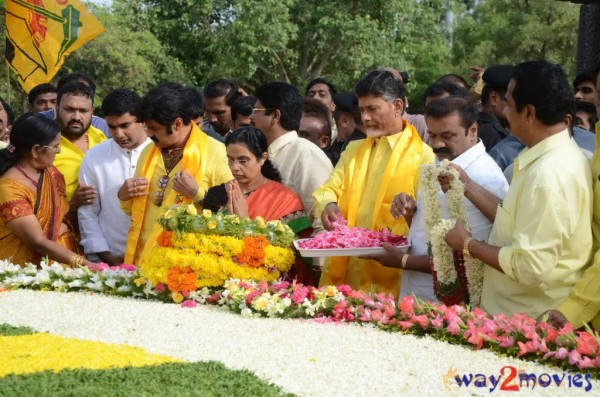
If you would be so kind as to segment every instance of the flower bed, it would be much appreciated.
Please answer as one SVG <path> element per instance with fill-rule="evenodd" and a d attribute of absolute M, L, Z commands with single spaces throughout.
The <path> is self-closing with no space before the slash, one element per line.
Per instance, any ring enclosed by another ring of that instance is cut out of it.
<path fill-rule="evenodd" d="M 294 261 L 294 252 L 289 248 L 294 237 L 293 231 L 285 224 L 279 221 L 265 222 L 260 216 L 253 220 L 232 215 L 214 214 L 206 209 L 199 215 L 194 205 L 183 205 L 170 208 L 158 219 L 163 229 L 155 245 L 140 266 L 140 272 L 155 285 L 165 285 L 173 295 L 173 300 L 180 302 L 186 294 L 199 288 L 210 286 L 220 286 L 230 277 L 245 279 L 275 281 L 282 273 L 289 270 Z"/>
<path fill-rule="evenodd" d="M 327 286 L 319 289 L 286 282 L 275 283 L 228 280 L 222 287 L 190 291 L 182 305 L 186 307 L 195 307 L 199 304 L 213 304 L 226 307 L 246 317 L 313 318 L 320 322 L 344 322 L 366 324 L 388 331 L 399 331 L 422 335 L 429 335 L 442 340 L 469 345 L 478 350 L 485 348 L 508 355 L 538 360 L 567 369 L 592 370 L 597 376 L 600 363 L 598 335 L 574 331 L 569 324 L 559 331 L 545 322 L 539 323 L 525 315 L 516 314 L 511 317 L 500 315 L 489 317 L 479 309 L 470 311 L 461 306 L 447 306 L 439 304 L 419 302 L 410 297 L 405 297 L 398 306 L 392 296 L 374 295 L 352 290 L 349 286 Z M 42 263 L 40 270 L 32 265 L 22 268 L 4 261 L 0 263 L 0 288 L 24 288 L 65 291 L 94 291 L 133 297 L 161 299 L 169 302 L 173 296 L 165 291 L 158 291 L 152 284 L 131 268 L 101 266 L 97 274 L 85 269 L 66 269 L 57 264 L 49 265 Z"/>

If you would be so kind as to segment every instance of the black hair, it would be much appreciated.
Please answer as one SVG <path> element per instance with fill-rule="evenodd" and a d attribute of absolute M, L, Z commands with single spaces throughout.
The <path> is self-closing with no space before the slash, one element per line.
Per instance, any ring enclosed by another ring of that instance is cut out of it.
<path fill-rule="evenodd" d="M 449 73 L 442 76 L 437 79 L 436 82 L 446 81 L 459 86 L 464 89 L 467 90 L 470 88 L 469 85 L 465 79 L 461 76 L 457 74 L 453 73 Z"/>
<path fill-rule="evenodd" d="M 226 105 L 231 107 L 237 98 L 241 95 L 239 89 L 237 85 L 234 81 L 225 79 L 217 79 L 219 80 L 212 81 L 207 84 L 204 89 L 204 97 L 207 99 L 218 98 L 224 96 Z"/>
<path fill-rule="evenodd" d="M 150 120 L 154 120 L 160 124 L 167 126 L 167 131 L 172 134 L 171 126 L 177 118 L 181 118 L 185 125 L 189 125 L 192 119 L 193 113 L 193 109 L 187 98 L 178 90 L 163 87 L 159 87 L 151 90 L 143 97 L 135 111 L 135 115 L 140 122 L 144 122 Z"/>
<path fill-rule="evenodd" d="M 573 81 L 573 87 L 575 88 L 582 83 L 586 81 L 588 81 L 592 82 L 595 87 L 595 84 L 594 77 L 592 73 L 588 71 L 581 73 L 577 75 Z"/>
<path fill-rule="evenodd" d="M 140 96 L 132 90 L 125 88 L 120 88 L 112 91 L 106 95 L 102 103 L 102 112 L 104 117 L 109 116 L 120 116 L 127 113 L 135 116 L 135 111 L 141 100 Z"/>
<path fill-rule="evenodd" d="M 231 106 L 231 117 L 233 121 L 237 121 L 238 114 L 248 117 L 252 114 L 254 106 L 257 100 L 257 98 L 253 96 L 239 96 Z"/>
<path fill-rule="evenodd" d="M 595 130 L 595 125 L 598 120 L 597 112 L 595 105 L 589 102 L 581 101 L 575 101 L 575 112 L 582 111 L 588 114 L 588 122 L 590 125 L 591 132 Z"/>
<path fill-rule="evenodd" d="M 426 118 L 431 117 L 436 119 L 440 119 L 451 115 L 455 113 L 460 117 L 462 125 L 465 129 L 466 134 L 468 134 L 468 130 L 477 120 L 478 112 L 476 106 L 463 96 L 448 96 L 433 100 L 425 108 L 424 113 Z"/>
<path fill-rule="evenodd" d="M 190 104 L 192 112 L 192 119 L 196 119 L 204 115 L 204 101 L 200 92 L 196 89 L 192 87 L 182 87 L 180 90 L 187 99 Z"/>
<path fill-rule="evenodd" d="M 600 60 L 599 58 L 593 69 L 592 70 L 592 81 L 595 88 L 597 81 L 598 77 L 600 74 Z"/>
<path fill-rule="evenodd" d="M 261 159 L 263 154 L 268 152 L 268 147 L 266 139 L 263 133 L 258 128 L 251 126 L 245 126 L 237 129 L 228 134 L 225 140 L 225 145 L 228 146 L 235 143 L 243 143 L 248 149 L 257 159 Z M 265 177 L 280 183 L 282 179 L 279 172 L 268 157 L 261 167 L 261 174 Z"/>
<path fill-rule="evenodd" d="M 55 93 L 57 92 L 57 88 L 53 85 L 49 83 L 45 83 L 37 85 L 30 90 L 28 94 L 28 103 L 32 106 L 36 98 L 40 95 L 48 93 Z"/>
<path fill-rule="evenodd" d="M 358 97 L 363 97 L 369 95 L 381 97 L 390 103 L 397 99 L 404 101 L 405 95 L 406 94 L 404 84 L 390 72 L 386 70 L 374 70 L 359 80 L 355 88 L 355 92 Z"/>
<path fill-rule="evenodd" d="M 0 102 L 4 108 L 7 114 L 7 125 L 6 127 L 13 125 L 13 124 L 15 120 L 15 113 L 13 109 L 4 99 L 0 97 Z"/>
<path fill-rule="evenodd" d="M 11 132 L 10 145 L 6 148 L 0 151 L 0 175 L 2 175 L 18 161 L 25 157 L 26 153 L 30 152 L 32 147 L 36 145 L 47 145 L 53 141 L 60 132 L 60 127 L 57 122 L 39 113 L 33 112 L 28 112 L 19 117 L 14 123 Z"/>
<path fill-rule="evenodd" d="M 335 95 L 337 92 L 336 88 L 332 83 L 325 79 L 321 77 L 313 79 L 309 82 L 306 88 L 305 92 L 305 96 L 308 95 L 309 90 L 315 85 L 318 84 L 325 84 L 328 88 L 331 96 Z"/>
<path fill-rule="evenodd" d="M 72 81 L 67 83 L 59 88 L 57 94 L 57 104 L 60 104 L 61 98 L 65 95 L 83 96 L 91 100 L 93 106 L 94 98 L 94 93 L 91 87 L 85 83 L 78 81 Z"/>
<path fill-rule="evenodd" d="M 321 132 L 320 136 L 328 136 L 331 140 L 331 124 L 329 116 L 330 113 L 327 107 L 323 103 L 316 99 L 308 97 L 304 98 L 303 112 L 302 117 L 314 117 L 319 119 L 323 122 L 323 127 L 320 132 Z"/>
<path fill-rule="evenodd" d="M 481 96 L 480 95 L 481 103 L 484 107 L 485 106 L 489 103 L 490 96 L 492 92 L 497 92 L 500 97 L 503 98 L 506 94 L 507 90 L 495 88 L 489 85 L 484 85 L 482 89 Z"/>
<path fill-rule="evenodd" d="M 532 105 L 536 112 L 536 118 L 544 125 L 551 126 L 565 121 L 567 116 L 573 108 L 574 98 L 568 80 L 564 71 L 560 66 L 544 61 L 529 61 L 520 64 L 515 67 L 512 74 L 512 79 L 515 83 L 512 95 L 516 105 L 516 111 L 520 113 L 526 105 Z"/>
<path fill-rule="evenodd" d="M 281 82 L 271 82 L 262 85 L 257 88 L 255 94 L 257 98 L 267 110 L 264 112 L 268 115 L 272 114 L 274 110 L 278 109 L 281 114 L 280 123 L 283 128 L 290 131 L 299 129 L 300 120 L 302 116 L 302 110 L 304 99 L 296 87 L 290 84 Z"/>
<path fill-rule="evenodd" d="M 439 97 L 445 94 L 449 96 L 453 96 L 468 97 L 468 92 L 464 88 L 458 85 L 447 80 L 439 80 L 427 87 L 424 93 L 424 98 L 433 97 Z"/>
<path fill-rule="evenodd" d="M 80 72 L 73 72 L 62 77 L 58 80 L 57 84 L 57 88 L 59 91 L 61 87 L 69 83 L 77 81 L 83 83 L 87 85 L 91 88 L 92 92 L 95 93 L 96 85 L 93 79 L 88 75 L 84 73 Z"/>
<path fill-rule="evenodd" d="M 410 77 L 408 72 L 406 71 L 401 71 L 399 72 L 403 83 L 406 84 L 410 82 Z"/>
<path fill-rule="evenodd" d="M 176 90 L 180 90 L 184 88 L 184 87 L 181 83 L 173 81 L 167 81 L 156 87 L 159 88 L 166 88 Z"/>

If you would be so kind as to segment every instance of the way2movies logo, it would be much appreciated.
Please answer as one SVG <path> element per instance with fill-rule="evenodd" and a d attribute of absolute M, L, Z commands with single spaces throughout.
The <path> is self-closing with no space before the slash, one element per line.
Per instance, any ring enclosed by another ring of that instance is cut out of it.
<path fill-rule="evenodd" d="M 480 373 L 471 373 L 459 374 L 457 369 L 453 367 L 449 368 L 447 373 L 442 376 L 443 385 L 448 390 L 453 390 L 475 388 L 480 389 L 489 389 L 489 392 L 500 391 L 511 391 L 532 390 L 536 388 L 540 388 L 561 387 L 567 389 L 579 389 L 588 392 L 592 390 L 591 375 L 588 373 L 584 374 L 567 372 L 557 373 L 544 373 L 538 374 L 532 373 L 528 373 L 513 366 L 508 365 L 501 368 L 498 374 L 494 374 L 488 375 Z"/>

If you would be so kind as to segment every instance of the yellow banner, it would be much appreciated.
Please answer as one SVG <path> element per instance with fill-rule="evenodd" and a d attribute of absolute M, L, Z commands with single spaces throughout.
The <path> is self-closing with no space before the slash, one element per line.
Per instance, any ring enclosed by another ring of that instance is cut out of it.
<path fill-rule="evenodd" d="M 17 74 L 20 84 L 27 93 L 38 84 L 50 82 L 62 65 L 65 57 L 88 41 L 105 31 L 101 24 L 79 0 L 6 0 L 6 15 L 7 37 L 6 59 L 10 67 Z"/>

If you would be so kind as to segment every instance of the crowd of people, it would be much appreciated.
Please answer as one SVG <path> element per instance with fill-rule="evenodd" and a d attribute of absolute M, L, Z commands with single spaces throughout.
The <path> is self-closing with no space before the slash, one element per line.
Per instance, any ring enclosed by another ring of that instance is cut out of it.
<path fill-rule="evenodd" d="M 385 253 L 360 257 L 333 257 L 321 262 L 299 257 L 291 276 L 308 285 L 348 284 L 356 289 L 436 300 L 423 183 L 419 176 L 423 165 L 448 160 L 463 183 L 467 225 L 460 219 L 446 235 L 446 243 L 455 251 L 485 262 L 481 307 L 489 313 L 547 315 L 556 326 L 571 321 L 576 328 L 590 322 L 600 330 L 600 255 L 595 255 L 600 245 L 600 160 L 591 160 L 596 148 L 595 130 L 598 119 L 596 92 L 600 92 L 600 68 L 578 75 L 571 85 L 561 67 L 541 60 L 515 65 L 495 65 L 475 70 L 473 85 L 455 73 L 442 76 L 425 90 L 424 111 L 410 114 L 405 86 L 410 76 L 390 68 L 375 69 L 361 78 L 352 92 L 337 92 L 333 83 L 321 77 L 310 82 L 302 94 L 295 86 L 281 82 L 266 82 L 249 95 L 232 80 L 220 79 L 208 83 L 202 92 L 175 82 L 164 83 L 142 96 L 127 88 L 114 89 L 101 100 L 101 117 L 94 115 L 95 83 L 85 73 L 70 73 L 54 85 L 42 84 L 29 91 L 29 109 L 18 119 L 5 101 L 0 101 L 0 257 L 18 264 L 37 263 L 44 257 L 71 266 L 93 266 L 101 261 L 110 265 L 143 263 L 161 228 L 156 221 L 169 206 L 186 203 L 204 209 L 286 222 L 302 238 L 331 229 L 341 217 L 350 225 L 376 230 L 387 228 L 397 234 L 410 235 L 411 247 L 407 252 L 384 243 Z M 449 217 L 446 193 L 454 181 L 450 173 L 434 181 L 443 217 Z"/>

